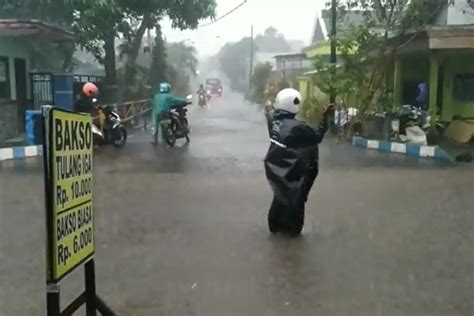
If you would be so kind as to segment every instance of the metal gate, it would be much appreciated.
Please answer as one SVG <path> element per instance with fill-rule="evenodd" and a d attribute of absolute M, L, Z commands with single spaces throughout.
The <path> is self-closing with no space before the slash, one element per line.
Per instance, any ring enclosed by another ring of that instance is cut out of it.
<path fill-rule="evenodd" d="M 44 105 L 51 105 L 54 103 L 53 78 L 54 80 L 53 74 L 49 73 L 31 73 L 31 82 L 32 96 L 34 108 L 38 108 Z"/>

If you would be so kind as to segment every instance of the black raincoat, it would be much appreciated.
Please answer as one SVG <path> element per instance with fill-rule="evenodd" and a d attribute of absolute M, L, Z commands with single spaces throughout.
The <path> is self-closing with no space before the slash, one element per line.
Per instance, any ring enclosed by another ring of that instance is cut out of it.
<path fill-rule="evenodd" d="M 318 145 L 322 140 L 327 129 L 326 119 L 316 129 L 301 121 L 296 119 L 294 114 L 284 111 L 278 110 L 271 114 L 267 114 L 268 124 L 271 144 L 265 159 L 265 170 L 267 178 L 274 194 L 273 201 L 268 214 L 268 220 L 270 231 L 274 233 L 283 232 L 297 235 L 301 232 L 304 222 L 304 206 L 312 186 L 318 174 Z"/>

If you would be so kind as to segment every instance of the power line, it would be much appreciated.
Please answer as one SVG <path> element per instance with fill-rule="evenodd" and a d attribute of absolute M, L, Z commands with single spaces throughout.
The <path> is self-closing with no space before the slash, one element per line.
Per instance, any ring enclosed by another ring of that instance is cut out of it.
<path fill-rule="evenodd" d="M 228 16 L 239 9 L 241 7 L 248 2 L 248 0 L 244 0 L 244 1 L 231 10 L 226 13 L 213 21 L 200 25 L 199 24 L 199 28 L 208 26 L 213 24 L 219 21 Z"/>

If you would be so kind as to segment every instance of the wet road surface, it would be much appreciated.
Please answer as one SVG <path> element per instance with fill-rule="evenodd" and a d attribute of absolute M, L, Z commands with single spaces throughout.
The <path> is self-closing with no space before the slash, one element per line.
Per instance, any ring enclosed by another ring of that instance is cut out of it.
<path fill-rule="evenodd" d="M 263 171 L 262 160 L 269 144 L 263 115 L 234 94 L 213 101 L 209 109 L 196 108 L 191 111 L 192 139 L 189 145 L 173 149 L 151 146 L 146 132 L 136 132 L 124 149 L 103 148 L 97 149 L 95 161 L 96 262 L 98 293 L 121 315 L 474 315 L 474 176 L 471 164 L 454 167 L 429 161 L 362 150 L 328 140 L 321 146 L 321 172 L 307 206 L 306 226 L 302 237 L 295 239 L 269 235 L 266 224 L 266 216 L 271 196 Z M 0 163 L 0 315 L 45 315 L 45 242 L 42 173 L 40 160 L 25 160 Z M 62 282 L 63 304 L 81 291 L 82 273 L 74 273 Z"/>

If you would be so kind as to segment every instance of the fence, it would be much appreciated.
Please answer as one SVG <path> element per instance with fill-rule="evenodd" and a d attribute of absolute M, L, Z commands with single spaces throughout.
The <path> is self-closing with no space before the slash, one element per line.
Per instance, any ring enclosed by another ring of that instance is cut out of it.
<path fill-rule="evenodd" d="M 123 123 L 129 127 L 136 126 L 141 126 L 146 130 L 148 126 L 149 116 L 151 112 L 152 108 L 151 99 L 145 99 L 139 100 L 125 102 L 121 104 L 108 104 L 108 105 L 115 107 L 122 120 Z M 98 117 L 94 117 L 94 121 L 100 118 Z"/>
<path fill-rule="evenodd" d="M 34 108 L 38 108 L 45 104 L 53 104 L 54 100 L 53 78 L 54 80 L 53 74 L 49 73 L 31 73 L 31 85 L 33 102 Z"/>

